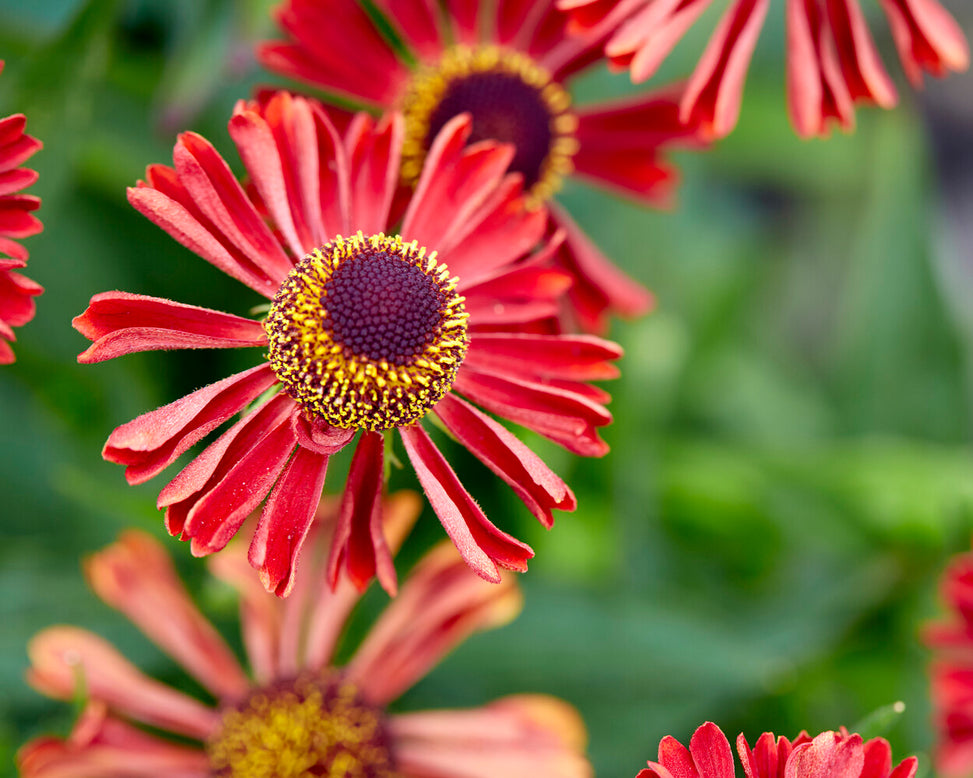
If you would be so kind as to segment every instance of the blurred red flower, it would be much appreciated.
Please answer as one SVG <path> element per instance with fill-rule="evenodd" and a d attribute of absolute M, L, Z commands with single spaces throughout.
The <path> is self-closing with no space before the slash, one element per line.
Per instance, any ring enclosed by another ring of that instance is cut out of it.
<path fill-rule="evenodd" d="M 490 138 L 514 144 L 517 150 L 510 169 L 521 174 L 532 202 L 551 202 L 552 230 L 563 229 L 568 237 L 554 258 L 575 280 L 569 293 L 574 320 L 584 331 L 603 332 L 609 312 L 631 317 L 645 313 L 653 301 L 647 290 L 620 271 L 597 249 L 552 197 L 568 174 L 653 206 L 669 204 L 678 179 L 677 170 L 661 155 L 666 148 L 698 144 L 695 130 L 678 119 L 678 89 L 669 88 L 633 99 L 574 107 L 568 90 L 572 79 L 600 60 L 604 35 L 597 31 L 579 37 L 566 34 L 567 20 L 549 0 L 500 0 L 496 3 L 445 2 L 442 9 L 435 0 L 376 1 L 402 46 L 392 44 L 357 0 L 288 0 L 277 10 L 277 20 L 289 39 L 261 45 L 258 59 L 270 69 L 368 105 L 405 111 L 407 143 L 402 176 L 412 181 L 438 130 L 454 116 L 467 111 L 473 117 L 472 141 Z"/>
<path fill-rule="evenodd" d="M 447 543 L 427 554 L 410 572 L 398 598 L 388 605 L 347 663 L 338 668 L 332 658 L 346 620 L 360 594 L 345 580 L 332 591 L 323 564 L 335 522 L 334 513 L 317 524 L 317 542 L 308 545 L 318 562 L 302 566 L 293 596 L 285 602 L 263 591 L 248 570 L 245 548 L 237 542 L 211 561 L 212 572 L 238 590 L 243 643 L 249 660 L 249 673 L 188 595 L 161 544 L 142 532 L 128 530 L 117 542 L 88 559 L 85 568 L 90 585 L 105 602 L 119 610 L 190 674 L 217 703 L 206 703 L 143 674 L 104 639 L 79 627 L 58 626 L 45 629 L 30 642 L 28 681 L 42 693 L 68 701 L 83 693 L 86 707 L 68 738 L 40 737 L 24 745 L 16 758 L 23 778 L 158 778 L 204 778 L 245 775 L 251 778 L 299 778 L 324 775 L 483 778 L 588 778 L 592 772 L 584 754 L 586 731 L 576 711 L 558 699 L 537 695 L 511 696 L 474 709 L 387 713 L 386 706 L 426 674 L 446 653 L 475 632 L 505 624 L 519 612 L 522 597 L 512 577 L 491 586 L 473 575 Z M 393 547 L 401 542 L 422 506 L 414 494 L 400 493 L 389 498 L 386 524 Z"/>
<path fill-rule="evenodd" d="M 26 118 L 22 113 L 0 119 L 0 364 L 10 364 L 16 359 L 10 344 L 16 340 L 13 329 L 29 322 L 35 316 L 35 304 L 32 298 L 43 291 L 42 287 L 16 271 L 25 266 L 29 255 L 26 249 L 16 240 L 39 233 L 43 228 L 41 222 L 31 213 L 40 206 L 40 198 L 18 193 L 37 181 L 37 172 L 19 166 L 43 146 L 41 142 L 24 133 Z M 5 65 L 0 59 L 0 73 Z"/>
<path fill-rule="evenodd" d="M 800 137 L 826 135 L 832 121 L 846 130 L 854 127 L 854 104 L 859 101 L 887 108 L 895 106 L 898 94 L 879 56 L 858 0 L 786 0 L 787 48 L 787 88 L 790 119 Z M 747 69 L 771 0 L 732 0 L 705 50 L 681 100 L 681 120 L 700 125 L 710 138 L 726 136 L 737 123 Z M 560 8 L 571 15 L 576 28 L 583 31 L 596 24 L 614 29 L 604 51 L 616 66 L 630 69 L 633 81 L 646 81 L 713 0 L 557 0 Z M 921 87 L 923 70 L 939 77 L 969 67 L 969 45 L 953 17 L 935 0 L 881 0 L 905 73 L 914 86 Z"/>
<path fill-rule="evenodd" d="M 893 768 L 890 744 L 880 737 L 864 742 L 861 737 L 842 728 L 839 732 L 825 731 L 812 739 L 805 731 L 792 741 L 782 736 L 775 740 L 773 733 L 766 732 L 761 735 L 752 750 L 742 734 L 737 737 L 736 745 L 746 778 L 914 778 L 917 767 L 916 757 L 908 757 Z M 688 749 L 668 735 L 660 742 L 658 762 L 651 762 L 636 778 L 734 778 L 734 764 L 730 744 L 720 728 L 710 721 L 699 727 L 692 736 Z"/>

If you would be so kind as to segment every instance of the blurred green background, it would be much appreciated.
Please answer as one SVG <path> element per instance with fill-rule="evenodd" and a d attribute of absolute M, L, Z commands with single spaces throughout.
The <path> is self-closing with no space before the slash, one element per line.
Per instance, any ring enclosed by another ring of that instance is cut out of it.
<path fill-rule="evenodd" d="M 505 693 L 546 690 L 578 705 L 590 729 L 590 754 L 600 776 L 633 776 L 667 733 L 685 741 L 699 722 L 713 719 L 730 735 L 850 727 L 879 707 L 901 699 L 908 708 L 887 732 L 897 758 L 929 751 L 932 741 L 920 625 L 940 611 L 934 584 L 949 555 L 969 548 L 973 516 L 971 393 L 973 246 L 970 229 L 973 76 L 930 84 L 918 103 L 905 87 L 901 107 L 891 112 L 860 110 L 858 132 L 809 143 L 796 140 L 784 116 L 783 3 L 775 3 L 753 62 L 739 129 L 708 153 L 679 155 L 686 177 L 675 212 L 649 212 L 577 185 L 568 185 L 562 198 L 601 246 L 658 294 L 658 309 L 643 321 L 618 323 L 611 334 L 626 347 L 622 378 L 610 386 L 616 423 L 604 433 L 613 450 L 603 461 L 577 461 L 536 437 L 528 440 L 574 486 L 581 507 L 546 534 L 503 487 L 467 455 L 452 451 L 464 480 L 492 517 L 538 551 L 524 583 L 526 610 L 512 626 L 471 639 L 397 704 L 400 708 L 475 704 Z M 1 0 L 0 5 L 0 116 L 22 111 L 46 148 L 34 157 L 45 232 L 25 242 L 32 253 L 27 273 L 46 287 L 34 322 L 18 331 L 17 364 L 0 369 L 0 763 L 10 773 L 14 749 L 31 735 L 68 732 L 73 711 L 34 694 L 22 681 L 28 636 L 52 622 L 80 623 L 113 639 L 148 672 L 183 686 L 181 671 L 83 587 L 78 555 L 103 546 L 128 524 L 165 536 L 153 501 L 163 478 L 137 489 L 125 486 L 121 468 L 101 461 L 99 450 L 113 427 L 249 363 L 248 355 L 224 352 L 138 355 L 91 367 L 74 363 L 86 343 L 69 325 L 95 292 L 118 288 L 243 313 L 239 286 L 180 247 L 127 206 L 125 192 L 152 162 L 169 162 L 176 132 L 198 129 L 237 165 L 225 126 L 234 101 L 273 79 L 253 66 L 252 42 L 271 35 L 268 0 Z M 177 541 L 165 541 L 208 611 L 234 640 L 235 604 Z M 704 19 L 668 62 L 663 77 L 687 73 L 713 25 Z M 578 98 L 632 90 L 627 78 L 600 71 L 577 85 Z M 443 533 L 428 510 L 404 555 L 409 560 Z M 900 74 L 882 19 L 873 26 L 891 73 Z M 416 486 L 407 471 L 395 475 L 393 486 Z M 380 608 L 382 593 L 372 592 L 363 609 Z"/>

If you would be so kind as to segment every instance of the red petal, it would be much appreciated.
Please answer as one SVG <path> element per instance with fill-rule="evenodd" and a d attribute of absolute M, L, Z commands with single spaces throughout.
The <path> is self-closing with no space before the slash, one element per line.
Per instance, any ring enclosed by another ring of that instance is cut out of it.
<path fill-rule="evenodd" d="M 609 362 L 622 357 L 622 349 L 615 343 L 592 336 L 553 335 L 549 336 L 515 333 L 475 333 L 463 363 L 482 372 L 495 372 L 528 379 L 561 379 L 575 381 L 602 380 L 616 378 L 619 374 L 617 367 Z"/>
<path fill-rule="evenodd" d="M 611 414 L 603 407 L 578 394 L 551 386 L 526 382 L 478 372 L 464 365 L 458 374 L 453 386 L 454 390 L 466 396 L 496 414 L 548 437 L 574 453 L 584 456 L 602 456 L 608 452 L 608 445 L 599 437 L 595 428 L 611 423 Z"/>
<path fill-rule="evenodd" d="M 376 234 L 385 231 L 389 223 L 389 212 L 399 183 L 401 150 L 405 129 L 401 114 L 389 114 L 376 124 L 372 118 L 363 113 L 356 115 L 345 137 L 345 141 L 350 160 L 351 196 L 350 220 L 356 230 L 361 230 L 365 235 Z"/>
<path fill-rule="evenodd" d="M 298 557 L 319 504 L 327 469 L 328 457 L 299 447 L 269 497 L 257 526 L 249 551 L 249 563 L 259 570 L 261 580 L 266 590 L 280 597 L 287 597 L 294 584 Z"/>
<path fill-rule="evenodd" d="M 395 595 L 397 588 L 394 566 L 382 529 L 382 490 L 384 479 L 384 437 L 381 433 L 364 431 L 360 439 L 354 455 L 344 491 L 328 563 L 328 575 L 330 586 L 335 590 L 343 567 L 348 578 L 359 590 L 363 590 L 377 573 L 382 585 L 391 596 Z"/>
<path fill-rule="evenodd" d="M 127 466 L 126 478 L 130 484 L 140 483 L 158 474 L 181 454 L 211 431 L 244 408 L 247 404 L 276 383 L 276 377 L 267 363 L 205 387 L 175 402 L 143 415 L 113 431 L 101 453 L 106 460 Z"/>
<path fill-rule="evenodd" d="M 737 123 L 747 69 L 769 5 L 769 0 L 735 0 L 734 4 L 727 10 L 710 40 L 687 86 L 681 108 L 681 117 L 684 122 L 699 126 L 707 138 L 719 138 L 728 134 Z"/>
<path fill-rule="evenodd" d="M 568 486 L 532 451 L 501 425 L 454 395 L 446 395 L 435 408 L 436 414 L 463 445 L 512 488 L 536 518 L 548 529 L 554 524 L 553 509 L 572 511 L 576 508 L 576 500 Z"/>
<path fill-rule="evenodd" d="M 690 751 L 700 778 L 734 778 L 734 764 L 730 745 L 724 733 L 713 722 L 706 722 L 695 731 L 690 741 Z"/>
<path fill-rule="evenodd" d="M 131 353 L 153 350 L 212 348 L 233 348 L 266 345 L 266 335 L 260 322 L 213 310 L 179 303 L 163 299 L 121 292 L 107 292 L 93 296 L 88 309 L 71 322 L 76 330 L 95 343 L 77 357 L 80 363 L 95 363 Z"/>
<path fill-rule="evenodd" d="M 406 450 L 431 505 L 465 561 L 481 577 L 493 583 L 501 581 L 497 565 L 519 571 L 526 571 L 528 561 L 535 554 L 530 547 L 501 531 L 491 523 L 460 482 L 453 470 L 422 428 L 416 425 L 399 428 Z"/>

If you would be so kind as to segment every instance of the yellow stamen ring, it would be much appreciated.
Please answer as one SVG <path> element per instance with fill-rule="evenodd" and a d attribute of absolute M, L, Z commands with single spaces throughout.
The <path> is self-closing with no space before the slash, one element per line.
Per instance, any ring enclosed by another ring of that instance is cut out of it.
<path fill-rule="evenodd" d="M 268 360 L 287 392 L 312 416 L 338 428 L 380 431 L 417 422 L 447 394 L 468 348 L 466 299 L 456 292 L 457 279 L 423 247 L 381 234 L 365 237 L 361 232 L 349 238 L 339 237 L 309 254 L 292 270 L 279 289 L 264 324 L 269 340 Z"/>

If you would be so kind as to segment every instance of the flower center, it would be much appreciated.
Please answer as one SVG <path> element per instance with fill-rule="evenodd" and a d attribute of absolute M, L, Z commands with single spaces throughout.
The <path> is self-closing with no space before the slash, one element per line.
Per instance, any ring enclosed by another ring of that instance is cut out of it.
<path fill-rule="evenodd" d="M 288 393 L 310 414 L 337 428 L 383 430 L 418 422 L 448 392 L 467 350 L 467 312 L 445 265 L 437 263 L 436 254 L 396 236 L 374 235 L 367 238 L 360 233 L 348 239 L 340 237 L 305 256 L 280 286 L 263 326 L 269 335 L 269 362 Z"/>
<path fill-rule="evenodd" d="M 365 704 L 354 686 L 336 677 L 302 677 L 253 692 L 246 701 L 224 713 L 221 727 L 206 745 L 212 776 L 217 778 L 392 778 L 395 774 L 382 712 Z"/>
<path fill-rule="evenodd" d="M 417 180 L 426 154 L 435 136 L 450 119 L 464 112 L 471 113 L 473 120 L 470 142 L 491 139 L 513 144 L 517 149 L 510 169 L 523 175 L 526 188 L 533 202 L 543 202 L 559 188 L 562 178 L 572 170 L 571 159 L 578 146 L 576 137 L 577 119 L 569 110 L 570 99 L 567 93 L 546 71 L 525 55 L 491 46 L 472 49 L 460 46 L 448 50 L 437 65 L 420 70 L 413 79 L 403 103 L 406 120 L 406 138 L 403 151 L 403 177 L 410 182 Z"/>

